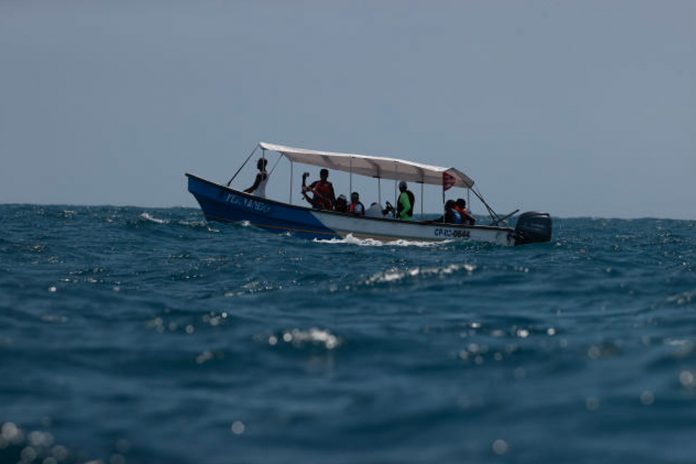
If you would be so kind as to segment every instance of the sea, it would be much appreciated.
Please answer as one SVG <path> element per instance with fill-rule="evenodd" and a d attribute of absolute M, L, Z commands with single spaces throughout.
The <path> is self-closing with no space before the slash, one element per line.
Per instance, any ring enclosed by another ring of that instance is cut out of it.
<path fill-rule="evenodd" d="M 467 243 L 379 242 L 353 239 L 313 241 L 259 230 L 250 225 L 207 223 L 198 209 L 19 205 L 0 205 L 0 463 L 518 463 L 696 463 L 696 221 L 653 219 L 555 218 L 551 243 L 509 247 Z"/>

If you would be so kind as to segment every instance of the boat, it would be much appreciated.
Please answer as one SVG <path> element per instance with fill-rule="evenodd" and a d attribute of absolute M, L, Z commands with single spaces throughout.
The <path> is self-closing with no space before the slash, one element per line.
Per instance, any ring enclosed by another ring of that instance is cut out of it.
<path fill-rule="evenodd" d="M 496 213 L 474 186 L 474 181 L 459 169 L 429 165 L 391 157 L 313 150 L 260 142 L 230 180 L 224 185 L 187 172 L 188 190 L 196 199 L 207 221 L 230 223 L 244 222 L 269 231 L 282 232 L 309 239 L 339 239 L 351 236 L 360 239 L 373 239 L 386 242 L 399 240 L 414 241 L 444 241 L 448 240 L 483 242 L 506 246 L 550 242 L 552 228 L 550 214 L 541 212 L 527 212 L 519 215 L 513 229 L 508 222 L 519 210 L 503 216 Z M 467 194 L 472 193 L 480 200 L 488 212 L 490 219 L 489 224 L 459 225 L 423 220 L 402 221 L 390 216 L 377 217 L 357 216 L 339 212 L 292 204 L 292 190 L 288 202 L 253 195 L 233 188 L 232 183 L 242 169 L 260 148 L 263 158 L 273 152 L 290 161 L 290 186 L 293 186 L 293 169 L 295 164 L 305 164 L 349 173 L 351 192 L 353 175 L 368 176 L 376 179 L 381 201 L 381 180 L 408 181 L 421 185 L 421 214 L 423 185 L 441 185 L 444 205 L 445 191 L 455 187 L 466 189 Z"/>

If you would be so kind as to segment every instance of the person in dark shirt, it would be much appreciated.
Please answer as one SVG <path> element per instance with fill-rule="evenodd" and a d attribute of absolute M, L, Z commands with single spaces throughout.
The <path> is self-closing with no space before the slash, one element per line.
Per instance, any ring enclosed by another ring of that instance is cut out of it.
<path fill-rule="evenodd" d="M 336 200 L 334 209 L 336 212 L 347 213 L 348 211 L 348 204 L 345 195 L 341 194 Z"/>
<path fill-rule="evenodd" d="M 365 209 L 364 205 L 360 202 L 359 198 L 359 194 L 356 192 L 351 192 L 351 203 L 349 207 L 349 213 L 358 216 L 365 216 Z"/>

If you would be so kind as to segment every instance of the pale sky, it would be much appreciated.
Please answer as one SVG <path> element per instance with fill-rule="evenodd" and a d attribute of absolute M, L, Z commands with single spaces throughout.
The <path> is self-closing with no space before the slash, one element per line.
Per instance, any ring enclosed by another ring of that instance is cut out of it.
<path fill-rule="evenodd" d="M 186 189 L 185 171 L 225 183 L 258 141 L 329 150 L 392 156 L 439 165 L 458 167 L 472 177 L 492 205 L 502 214 L 514 209 L 547 211 L 557 216 L 662 217 L 696 219 L 696 1 L 350 1 L 23 1 L 3 0 L 0 9 L 0 203 L 109 204 L 147 206 L 197 206 Z M 282 201 L 288 197 L 287 163 L 280 161 L 268 191 Z M 367 204 L 377 196 L 374 180 L 355 183 Z M 426 191 L 426 212 L 439 209 L 440 194 L 435 187 Z M 349 193 L 346 177 L 331 174 L 338 192 Z M 236 186 L 246 188 L 254 176 L 250 165 Z M 393 190 L 393 184 L 383 183 L 383 193 Z"/>

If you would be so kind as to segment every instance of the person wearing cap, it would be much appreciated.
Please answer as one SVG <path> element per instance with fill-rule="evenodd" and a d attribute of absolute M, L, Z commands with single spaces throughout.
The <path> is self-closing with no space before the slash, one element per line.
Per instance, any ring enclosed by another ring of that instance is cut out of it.
<path fill-rule="evenodd" d="M 353 215 L 360 216 L 365 216 L 365 209 L 364 205 L 360 202 L 359 198 L 359 194 L 356 192 L 351 192 L 351 201 L 348 212 Z"/>
<path fill-rule="evenodd" d="M 304 173 L 302 177 L 302 192 L 303 196 L 314 208 L 332 210 L 336 199 L 332 183 L 328 181 L 329 171 L 323 167 L 320 171 L 320 180 L 314 182 L 308 186 L 306 186 L 306 179 L 309 175 L 309 173 Z M 312 199 L 306 194 L 311 192 L 313 194 Z"/>
<path fill-rule="evenodd" d="M 400 193 L 397 200 L 396 218 L 401 220 L 410 221 L 413 215 L 413 209 L 415 202 L 415 196 L 407 187 L 407 183 L 403 180 L 399 182 L 399 189 Z"/>

